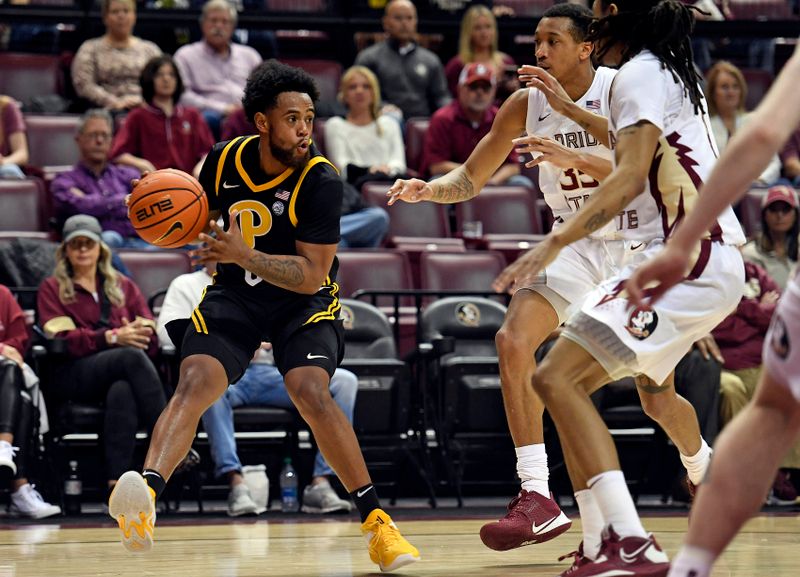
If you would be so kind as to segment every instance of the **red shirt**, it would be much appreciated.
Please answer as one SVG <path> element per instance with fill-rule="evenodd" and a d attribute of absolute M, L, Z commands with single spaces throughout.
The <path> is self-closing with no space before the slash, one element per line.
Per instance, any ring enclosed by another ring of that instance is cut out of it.
<path fill-rule="evenodd" d="M 119 275 L 120 283 L 125 303 L 121 306 L 110 305 L 108 327 L 97 327 L 101 312 L 101 305 L 90 293 L 80 286 L 75 286 L 76 298 L 74 302 L 62 303 L 58 293 L 58 284 L 54 276 L 46 278 L 39 287 L 37 298 L 39 321 L 46 333 L 55 332 L 55 337 L 66 339 L 68 351 L 71 357 L 80 358 L 110 348 L 105 339 L 105 331 L 123 326 L 123 317 L 132 322 L 137 316 L 154 319 L 141 292 L 134 282 L 123 275 Z M 48 323 L 60 317 L 68 317 L 76 328 L 53 331 L 51 327 L 59 325 L 58 321 L 48 328 Z M 157 351 L 157 338 L 154 332 L 151 338 L 149 353 L 152 357 Z M 97 293 L 102 290 L 98 276 Z"/>
<path fill-rule="evenodd" d="M 745 278 L 746 288 L 745 293 L 736 310 L 711 332 L 725 360 L 724 369 L 735 370 L 759 367 L 762 363 L 762 351 L 765 335 L 777 304 L 764 304 L 760 302 L 764 294 L 771 291 L 780 293 L 780 288 L 764 269 L 750 262 L 745 262 Z"/>
<path fill-rule="evenodd" d="M 24 355 L 28 341 L 28 337 L 25 320 L 24 313 L 11 292 L 7 287 L 0 285 L 0 343 L 10 346 L 18 350 L 22 356 Z"/>
<path fill-rule="evenodd" d="M 432 117 L 425 138 L 421 170 L 425 174 L 430 176 L 429 167 L 439 162 L 450 161 L 462 164 L 466 161 L 479 142 L 490 130 L 499 108 L 492 106 L 485 113 L 482 121 L 475 126 L 464 114 L 462 107 L 456 100 L 436 111 Z M 519 160 L 517 153 L 513 148 L 505 163 L 518 164 Z"/>
<path fill-rule="evenodd" d="M 175 107 L 172 117 L 167 117 L 161 109 L 148 104 L 144 104 L 128 113 L 120 130 L 115 137 L 109 158 L 114 159 L 125 152 L 151 162 L 157 169 L 168 168 L 175 168 L 191 173 L 197 163 L 214 146 L 214 139 L 203 117 L 196 109 L 179 105 Z"/>

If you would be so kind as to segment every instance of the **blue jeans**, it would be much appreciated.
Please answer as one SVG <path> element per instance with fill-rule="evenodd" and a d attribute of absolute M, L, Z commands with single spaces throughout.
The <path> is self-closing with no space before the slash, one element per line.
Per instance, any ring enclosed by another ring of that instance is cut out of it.
<path fill-rule="evenodd" d="M 233 409 L 242 406 L 270 406 L 288 409 L 295 408 L 289 396 L 282 377 L 277 368 L 273 365 L 252 363 L 236 384 L 230 386 L 226 391 L 202 416 L 203 425 L 208 437 L 212 458 L 215 464 L 215 475 L 219 476 L 232 471 L 241 471 L 242 466 L 237 454 L 234 434 Z M 339 368 L 335 372 L 330 382 L 329 388 L 333 399 L 348 419 L 352 423 L 357 387 L 357 378 L 352 372 Z M 318 451 L 315 460 L 313 476 L 334 475 L 333 471 Z"/>
<path fill-rule="evenodd" d="M 111 230 L 104 230 L 101 235 L 104 242 L 112 249 L 127 248 L 145 250 L 159 250 L 159 248 L 136 236 L 132 237 L 124 237 L 118 232 Z"/>
<path fill-rule="evenodd" d="M 341 216 L 340 221 L 340 239 L 339 248 L 374 248 L 380 246 L 389 228 L 389 216 L 386 210 L 380 207 L 367 207 L 356 212 Z"/>
<path fill-rule="evenodd" d="M 0 166 L 0 179 L 9 179 L 18 180 L 25 179 L 25 174 L 19 166 L 15 164 L 4 164 Z"/>

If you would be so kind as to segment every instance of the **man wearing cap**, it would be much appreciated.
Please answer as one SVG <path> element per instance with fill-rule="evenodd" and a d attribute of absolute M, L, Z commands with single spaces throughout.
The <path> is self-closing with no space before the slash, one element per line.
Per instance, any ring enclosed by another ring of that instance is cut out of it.
<path fill-rule="evenodd" d="M 481 63 L 471 63 L 463 68 L 459 78 L 457 99 L 434 113 L 426 134 L 423 153 L 422 172 L 433 177 L 442 175 L 458 167 L 466 161 L 477 145 L 490 131 L 498 110 L 494 104 L 496 78 L 493 68 Z M 519 157 L 516 151 L 512 150 L 504 163 L 487 182 L 491 185 L 516 184 L 532 187 L 530 180 L 520 175 Z"/>
<path fill-rule="evenodd" d="M 798 261 L 798 235 L 800 228 L 798 221 L 798 194 L 791 186 L 778 185 L 770 188 L 763 198 L 761 208 L 761 232 L 755 239 L 747 243 L 743 249 L 743 256 L 746 261 L 754 263 L 765 269 L 767 273 L 783 290 L 786 286 L 788 280 Z"/>

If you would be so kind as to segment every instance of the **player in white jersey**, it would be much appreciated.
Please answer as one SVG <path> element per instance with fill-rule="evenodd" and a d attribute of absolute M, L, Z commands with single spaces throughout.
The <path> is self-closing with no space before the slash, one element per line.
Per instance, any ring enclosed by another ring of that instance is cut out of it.
<path fill-rule="evenodd" d="M 685 544 L 673 562 L 669 577 L 708 577 L 716 560 L 748 519 L 759 511 L 781 460 L 800 434 L 800 309 L 800 279 L 796 276 L 790 282 L 779 304 L 764 343 L 764 369 L 753 400 L 724 430 L 717 441 L 717 450 L 707 478 L 697 496 Z M 644 307 L 657 306 L 657 301 L 669 298 L 673 291 L 669 289 L 681 282 L 691 265 L 690 255 L 697 243 L 714 224 L 716 216 L 743 195 L 773 154 L 780 150 L 800 122 L 800 101 L 796 90 L 800 78 L 800 48 L 798 48 L 746 126 L 731 140 L 702 189 L 702 196 L 695 208 L 670 239 L 665 250 L 634 273 L 627 285 L 631 300 Z"/>
<path fill-rule="evenodd" d="M 563 574 L 572 577 L 615 575 L 663 577 L 668 569 L 668 558 L 642 526 L 626 484 L 611 437 L 587 394 L 593 384 L 628 375 L 662 383 L 695 340 L 707 333 L 733 309 L 741 298 L 744 272 L 737 244 L 744 242 L 744 233 L 730 210 L 718 220 L 693 257 L 692 269 L 676 291 L 649 311 L 631 306 L 621 288 L 633 267 L 627 267 L 587 296 L 579 311 L 570 317 L 559 339 L 533 377 L 533 384 L 556 423 L 575 491 L 589 489 L 606 526 L 600 555 L 592 561 L 577 552 L 573 566 Z M 622 65 L 611 87 L 609 124 L 614 138 L 615 168 L 579 212 L 530 251 L 523 262 L 498 278 L 497 288 L 507 285 L 528 285 L 564 248 L 611 222 L 620 211 L 635 211 L 637 223 L 619 231 L 624 239 L 645 243 L 644 258 L 655 254 L 673 229 L 698 200 L 697 189 L 710 172 L 716 157 L 702 95 L 692 61 L 689 37 L 694 21 L 691 11 L 677 0 L 595 0 L 594 11 L 598 19 L 589 32 L 602 63 Z"/>
<path fill-rule="evenodd" d="M 565 3 L 547 10 L 536 29 L 536 54 L 539 64 L 564 84 L 565 93 L 554 79 L 558 92 L 548 98 L 539 90 L 520 90 L 502 107 L 489 135 L 481 142 L 464 166 L 427 185 L 420 180 L 398 181 L 390 192 L 390 204 L 397 200 L 455 202 L 466 200 L 477 194 L 511 148 L 511 139 L 525 130 L 529 136 L 514 140 L 526 151 L 535 152 L 540 169 L 540 185 L 557 221 L 556 227 L 569 220 L 611 170 L 609 140 L 604 118 L 600 136 L 592 136 L 583 126 L 559 113 L 567 103 L 580 110 L 608 114 L 608 92 L 615 72 L 607 68 L 593 69 L 590 58 L 593 46 L 583 40 L 593 17 L 589 9 Z M 549 540 L 569 528 L 569 522 L 549 495 L 547 459 L 543 441 L 542 422 L 543 405 L 529 385 L 535 368 L 534 350 L 567 318 L 569 305 L 580 303 L 584 295 L 643 253 L 646 243 L 626 241 L 620 230 L 624 226 L 614 222 L 562 253 L 546 270 L 546 277 L 514 294 L 504 325 L 497 338 L 503 394 L 509 426 L 515 444 L 522 490 L 509 506 L 508 515 L 498 522 L 485 525 L 480 532 L 483 542 L 492 549 L 503 550 Z M 669 386 L 656 390 L 638 389 L 646 411 L 660 423 L 696 473 L 693 480 L 698 483 L 705 471 L 710 451 L 701 438 L 694 409 Z M 584 523 L 584 550 L 591 559 L 599 553 L 602 524 Z M 582 510 L 597 510 L 590 493 L 585 490 L 575 496 Z M 618 220 L 626 226 L 637 226 L 636 213 L 623 212 Z M 597 117 L 587 113 L 590 122 Z"/>

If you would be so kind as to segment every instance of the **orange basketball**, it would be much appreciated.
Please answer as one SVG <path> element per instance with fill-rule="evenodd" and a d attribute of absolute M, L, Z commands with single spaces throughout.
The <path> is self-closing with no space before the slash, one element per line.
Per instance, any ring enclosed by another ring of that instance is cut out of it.
<path fill-rule="evenodd" d="M 146 241 L 154 245 L 165 248 L 177 248 L 194 241 L 206 226 L 209 219 L 208 201 L 200 184 L 194 177 L 182 171 L 174 169 L 161 169 L 145 175 L 132 190 L 128 204 L 128 216 L 139 236 Z"/>

